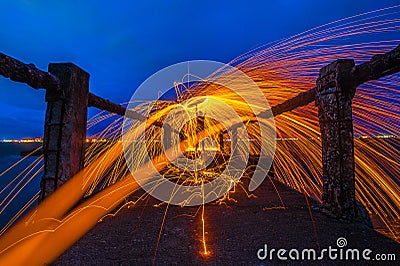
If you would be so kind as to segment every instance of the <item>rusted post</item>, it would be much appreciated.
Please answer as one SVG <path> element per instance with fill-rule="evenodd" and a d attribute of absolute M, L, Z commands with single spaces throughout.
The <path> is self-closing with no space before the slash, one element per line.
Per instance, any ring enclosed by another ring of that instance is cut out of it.
<path fill-rule="evenodd" d="M 219 149 L 222 154 L 224 150 L 224 136 L 222 130 L 219 134 Z"/>
<path fill-rule="evenodd" d="M 352 100 L 356 91 L 356 87 L 351 78 L 351 71 L 354 66 L 354 60 L 338 60 L 321 69 L 317 82 L 316 93 L 316 104 L 318 108 L 318 112 L 322 142 L 323 186 L 323 193 L 322 197 L 324 209 L 335 216 L 353 220 L 357 215 L 357 206 L 355 198 L 355 178 L 353 130 L 352 115 Z"/>
<path fill-rule="evenodd" d="M 282 103 L 272 107 L 271 109 L 274 116 L 274 117 L 286 112 L 302 106 L 308 105 L 310 103 L 315 100 L 315 88 L 312 88 L 312 89 L 302 92 L 290 99 L 289 99 Z"/>
<path fill-rule="evenodd" d="M 49 72 L 60 80 L 60 91 L 50 90 L 46 90 L 46 99 L 47 105 L 44 132 L 44 174 L 41 184 L 41 200 L 45 198 L 79 171 L 84 166 L 84 158 L 87 120 L 87 113 L 89 90 L 89 74 L 72 63 L 49 64 Z"/>
<path fill-rule="evenodd" d="M 57 78 L 53 75 L 47 72 L 42 71 L 36 68 L 34 64 L 25 64 L 18 60 L 2 53 L 0 53 L 0 75 L 9 78 L 13 81 L 25 83 L 32 87 L 36 89 L 42 88 L 54 90 L 58 90 L 59 82 Z"/>

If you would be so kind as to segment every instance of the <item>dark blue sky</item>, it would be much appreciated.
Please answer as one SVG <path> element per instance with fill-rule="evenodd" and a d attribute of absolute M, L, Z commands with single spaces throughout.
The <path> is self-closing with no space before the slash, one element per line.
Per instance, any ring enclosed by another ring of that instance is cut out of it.
<path fill-rule="evenodd" d="M 316 26 L 342 18 L 380 8 L 400 4 L 400 1 L 351 1 L 347 0 L 329 1 L 306 1 L 284 0 L 252 1 L 143 1 L 68 1 L 14 0 L 1 3 L 0 30 L 0 51 L 28 63 L 33 63 L 41 69 L 46 70 L 49 62 L 73 62 L 90 73 L 90 90 L 95 93 L 114 102 L 125 102 L 129 100 L 133 92 L 147 77 L 163 67 L 182 61 L 197 59 L 206 59 L 227 62 L 257 46 L 301 32 Z M 12 82 L 0 76 L 0 138 L 36 137 L 42 135 L 45 108 L 44 91 L 37 91 L 25 85 Z M 92 109 L 90 115 L 97 111 Z"/>

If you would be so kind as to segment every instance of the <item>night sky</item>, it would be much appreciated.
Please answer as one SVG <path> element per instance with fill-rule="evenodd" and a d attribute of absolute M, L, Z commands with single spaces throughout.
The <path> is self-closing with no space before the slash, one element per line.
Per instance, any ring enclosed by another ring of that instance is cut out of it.
<path fill-rule="evenodd" d="M 16 0 L 1 2 L 0 29 L 0 51 L 27 63 L 34 63 L 39 69 L 46 70 L 49 62 L 73 62 L 90 73 L 90 91 L 98 95 L 117 103 L 129 101 L 134 91 L 148 76 L 169 65 L 183 61 L 198 59 L 204 59 L 226 62 L 256 47 L 341 18 L 381 8 L 400 4 L 400 1 L 351 1 L 347 0 L 333 1 L 306 1 L 280 0 L 237 2 L 231 1 L 140 1 L 88 1 L 23 1 Z M 44 90 L 37 91 L 25 85 L 0 77 L 0 138 L 17 138 L 42 136 L 45 107 Z M 91 108 L 88 115 L 92 115 L 98 110 Z"/>

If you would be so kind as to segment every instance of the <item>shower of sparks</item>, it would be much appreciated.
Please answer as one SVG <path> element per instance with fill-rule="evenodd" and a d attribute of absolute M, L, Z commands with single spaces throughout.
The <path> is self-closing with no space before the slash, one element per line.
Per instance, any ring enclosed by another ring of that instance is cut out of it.
<path fill-rule="evenodd" d="M 102 111 L 88 122 L 89 129 L 107 121 L 107 127 L 92 137 L 101 141 L 92 142 L 87 149 L 85 168 L 30 212 L 21 218 L 22 214 L 37 199 L 38 193 L 20 210 L 0 232 L 0 260 L 5 264 L 41 264 L 53 261 L 100 220 L 121 205 L 124 199 L 139 188 L 126 165 L 122 150 L 121 138 L 122 118 Z M 393 49 L 400 41 L 393 38 L 400 28 L 399 7 L 392 7 L 333 22 L 251 51 L 229 62 L 252 78 L 262 90 L 270 106 L 274 106 L 302 92 L 313 88 L 320 68 L 339 58 L 353 58 L 358 63 L 368 60 L 375 54 Z M 400 122 L 399 73 L 359 86 L 353 102 L 353 106 L 356 177 L 356 197 L 372 214 L 376 215 L 386 224 L 386 230 L 381 231 L 399 242 L 400 204 L 400 170 L 398 138 L 375 138 L 380 135 L 398 136 Z M 322 194 L 322 149 L 316 108 L 311 104 L 275 117 L 277 141 L 274 163 L 274 179 L 320 201 Z M 231 154 L 230 141 L 223 133 L 225 129 L 217 121 L 206 117 L 202 120 L 195 119 L 188 122 L 182 131 L 181 143 L 172 149 L 181 149 L 188 157 L 201 159 L 202 153 L 216 152 L 215 159 L 206 167 L 198 171 L 176 168 L 167 158 L 161 144 L 162 130 L 147 122 L 145 131 L 147 150 L 134 155 L 139 170 L 147 152 L 156 168 L 164 177 L 178 184 L 193 185 L 206 183 L 213 180 L 223 172 Z M 135 109 L 138 113 L 151 107 L 151 116 L 148 120 L 163 122 L 172 108 L 193 108 L 184 104 L 196 96 L 211 100 L 199 108 L 207 113 L 218 109 L 218 101 L 224 102 L 233 108 L 246 124 L 250 144 L 250 156 L 260 152 L 260 123 L 247 122 L 254 114 L 238 95 L 224 87 L 208 83 L 199 83 L 192 86 L 183 83 L 176 83 L 177 101 L 157 101 L 156 105 L 144 102 Z M 4 211 L 12 201 L 32 179 L 42 173 L 43 158 L 39 157 L 6 186 L 14 187 L 10 193 L 6 188 L 1 190 L 0 214 Z M 201 210 L 203 255 L 211 254 L 206 245 L 205 226 L 205 203 Z M 228 177 L 226 185 L 233 189 L 240 184 L 239 177 Z M 150 178 L 154 172 L 138 171 L 143 179 Z M 366 36 L 373 37 L 380 41 L 364 42 Z M 199 142 L 204 136 L 214 141 Z M 14 168 L 17 164 L 5 170 L 1 175 Z M 250 97 L 252 92 L 242 88 Z M 229 200 L 229 192 L 224 198 Z M 136 203 L 128 203 L 131 208 Z M 228 78 L 222 75 L 216 78 Z M 198 123 L 203 123 L 200 129 Z"/>

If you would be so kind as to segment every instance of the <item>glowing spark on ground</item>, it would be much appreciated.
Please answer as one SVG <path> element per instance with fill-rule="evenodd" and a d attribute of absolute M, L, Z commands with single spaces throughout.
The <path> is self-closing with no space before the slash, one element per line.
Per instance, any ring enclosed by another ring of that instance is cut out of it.
<path fill-rule="evenodd" d="M 209 255 L 209 254 L 207 250 L 205 234 L 205 205 L 203 201 L 202 207 L 201 219 L 202 221 L 202 235 L 203 251 L 203 255 Z M 204 201 L 204 182 L 202 179 L 203 195 L 203 199 Z"/>

